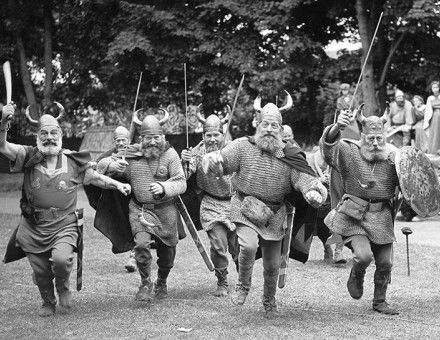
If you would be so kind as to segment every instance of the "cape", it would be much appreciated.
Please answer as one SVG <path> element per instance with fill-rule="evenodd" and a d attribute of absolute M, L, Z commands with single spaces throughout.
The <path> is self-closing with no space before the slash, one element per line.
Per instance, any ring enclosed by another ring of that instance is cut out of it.
<path fill-rule="evenodd" d="M 295 207 L 295 214 L 293 223 L 292 234 L 289 257 L 303 263 L 307 262 L 309 255 L 312 239 L 315 232 L 318 210 L 307 203 L 300 192 L 296 191 L 292 191 L 292 193 L 286 196 L 285 199 L 287 201 Z M 305 154 L 301 149 L 290 142 L 287 142 L 283 150 L 285 156 L 279 159 L 294 169 L 312 176 L 316 178 L 316 175 L 312 168 L 307 163 Z M 256 257 L 258 258 L 262 257 L 260 248 L 259 247 Z M 253 137 L 247 137 L 252 144 L 256 144 Z"/>
<path fill-rule="evenodd" d="M 14 262 L 23 258 L 26 256 L 23 250 L 16 243 L 16 237 L 18 229 L 18 225 L 13 232 L 9 240 L 3 260 L 4 263 Z M 91 154 L 87 151 L 82 151 L 78 152 L 65 149 L 62 149 L 62 153 L 75 162 L 79 167 L 86 169 L 89 165 L 90 160 L 91 162 Z M 35 152 L 31 154 L 28 160 L 25 164 L 25 167 L 30 167 L 34 166 L 44 160 L 44 155 L 39 151 L 35 147 Z M 25 200 L 24 192 L 22 188 L 22 196 L 21 201 Z"/>
<path fill-rule="evenodd" d="M 126 196 L 122 195 L 119 191 L 113 190 L 104 190 L 93 185 L 83 186 L 91 206 L 96 210 L 94 221 L 94 227 L 110 240 L 112 244 L 112 252 L 116 254 L 126 252 L 132 250 L 135 245 L 128 216 L 129 210 L 129 203 L 132 195 Z M 100 155 L 97 159 L 97 161 L 109 156 L 116 155 L 116 157 L 123 157 L 127 159 L 138 159 L 143 157 L 140 144 L 134 144 L 127 147 L 128 148 L 115 154 L 114 149 L 109 150 Z M 186 238 L 186 233 L 180 224 L 178 229 L 179 239 Z M 115 178 L 117 181 L 126 182 L 123 178 Z M 167 141 L 166 150 L 171 147 Z M 152 249 L 156 245 L 152 243 Z"/>

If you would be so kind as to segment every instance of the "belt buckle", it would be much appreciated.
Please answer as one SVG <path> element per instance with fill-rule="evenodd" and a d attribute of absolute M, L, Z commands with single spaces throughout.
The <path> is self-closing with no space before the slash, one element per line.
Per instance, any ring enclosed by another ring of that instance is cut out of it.
<path fill-rule="evenodd" d="M 59 216 L 58 210 L 60 209 L 52 207 L 50 208 L 49 209 L 51 213 L 53 218 L 57 219 Z"/>

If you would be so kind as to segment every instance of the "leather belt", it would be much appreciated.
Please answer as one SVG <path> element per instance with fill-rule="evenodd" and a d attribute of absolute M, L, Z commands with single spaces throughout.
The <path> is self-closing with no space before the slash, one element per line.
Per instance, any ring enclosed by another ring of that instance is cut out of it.
<path fill-rule="evenodd" d="M 281 206 L 282 206 L 283 202 L 279 203 L 267 201 L 261 199 L 256 197 L 258 199 L 262 202 L 275 213 L 277 213 Z M 238 193 L 238 198 L 239 198 L 241 202 L 246 196 L 251 196 L 253 195 L 248 195 L 238 190 L 236 190 L 237 195 Z"/>
<path fill-rule="evenodd" d="M 171 205 L 172 205 L 176 202 L 175 201 L 174 199 L 164 202 L 156 203 L 143 203 L 137 200 L 133 194 L 132 199 L 132 200 L 138 207 L 143 208 L 147 210 L 152 210 L 157 209 Z"/>
<path fill-rule="evenodd" d="M 37 221 L 52 221 L 69 214 L 74 213 L 74 209 L 73 211 L 69 209 L 61 209 L 52 207 L 48 209 L 42 209 L 34 208 L 33 211 L 33 216 L 36 222 Z"/>
<path fill-rule="evenodd" d="M 214 195 L 205 191 L 204 190 L 204 194 L 206 194 L 206 195 L 211 197 L 217 200 L 223 201 L 227 201 L 231 199 L 231 196 L 225 196 L 223 197 Z"/>

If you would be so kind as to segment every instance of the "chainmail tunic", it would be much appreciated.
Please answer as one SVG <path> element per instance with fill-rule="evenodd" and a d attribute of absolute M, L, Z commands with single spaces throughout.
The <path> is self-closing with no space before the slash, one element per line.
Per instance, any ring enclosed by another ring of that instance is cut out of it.
<path fill-rule="evenodd" d="M 275 156 L 262 151 L 245 137 L 233 141 L 220 151 L 224 161 L 224 173 L 229 174 L 235 173 L 232 181 L 234 189 L 238 190 L 242 194 L 255 197 L 267 204 L 280 204 L 279 208 L 272 218 L 268 222 L 265 227 L 261 228 L 248 220 L 241 212 L 241 203 L 240 194 L 236 191 L 231 200 L 231 221 L 243 224 L 253 229 L 265 240 L 281 240 L 284 236 L 286 225 L 286 206 L 283 198 L 294 190 L 298 190 L 304 195 L 311 190 L 316 190 L 322 195 L 324 202 L 327 197 L 327 192 L 325 188 L 318 179 L 294 169 L 290 166 L 279 159 L 284 156 L 283 150 L 278 150 Z"/>
<path fill-rule="evenodd" d="M 399 185 L 394 163 L 392 159 L 392 153 L 396 150 L 394 146 L 387 144 L 387 148 L 389 155 L 386 160 L 374 162 L 370 162 L 366 160 L 361 156 L 359 142 L 338 137 L 334 143 L 329 143 L 325 142 L 331 126 L 326 128 L 320 141 L 320 145 L 325 161 L 333 168 L 341 174 L 344 192 L 358 197 L 368 201 L 392 200 L 395 194 L 396 188 Z M 363 219 L 359 221 L 340 213 L 333 209 L 327 217 L 326 222 L 331 230 L 336 233 L 347 237 L 355 235 L 366 235 L 373 243 L 380 244 L 392 243 L 395 239 L 391 204 L 385 204 L 382 210 L 373 212 L 367 211 Z M 375 185 L 371 188 L 362 188 L 360 183 L 364 184 L 370 181 L 374 181 Z"/>
<path fill-rule="evenodd" d="M 133 198 L 129 204 L 129 218 L 133 234 L 135 234 L 140 231 L 146 231 L 156 236 L 164 243 L 169 246 L 175 246 L 178 241 L 177 226 L 179 215 L 174 204 L 174 197 L 185 192 L 186 188 L 186 182 L 180 159 L 177 153 L 173 148 L 170 148 L 157 159 L 147 159 L 143 157 L 132 159 L 127 158 L 128 165 L 122 176 L 130 182 L 132 189 L 132 194 L 140 204 L 151 204 L 156 205 L 162 203 L 169 202 L 169 205 L 161 205 L 157 208 L 151 209 L 161 222 L 161 226 L 148 227 L 141 224 L 138 216 L 141 211 L 141 207 L 133 202 Z M 149 188 L 155 181 L 163 186 L 165 195 L 160 198 L 154 197 Z M 149 222 L 154 223 L 149 214 L 144 211 L 144 218 Z"/>
<path fill-rule="evenodd" d="M 232 193 L 231 184 L 231 175 L 225 175 L 219 178 L 207 175 L 202 169 L 202 159 L 206 152 L 203 140 L 202 142 L 192 149 L 192 159 L 187 174 L 186 173 L 188 179 L 194 172 L 196 176 L 197 187 L 207 193 L 203 197 L 200 209 L 200 217 L 202 226 L 205 231 L 208 231 L 212 229 L 216 223 L 221 223 L 227 227 L 231 231 L 235 230 L 235 226 L 230 220 L 230 200 L 220 200 L 215 197 L 223 197 L 221 198 L 231 197 Z"/>

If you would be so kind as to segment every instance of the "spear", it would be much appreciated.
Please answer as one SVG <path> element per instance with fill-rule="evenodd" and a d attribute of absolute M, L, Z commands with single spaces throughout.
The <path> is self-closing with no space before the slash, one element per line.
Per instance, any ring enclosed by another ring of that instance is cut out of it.
<path fill-rule="evenodd" d="M 188 113 L 187 94 L 187 86 L 186 67 L 186 63 L 184 63 L 184 85 L 185 103 L 185 110 L 186 128 L 186 148 L 189 149 L 189 130 Z"/>

